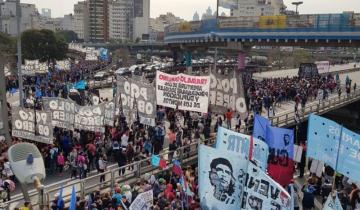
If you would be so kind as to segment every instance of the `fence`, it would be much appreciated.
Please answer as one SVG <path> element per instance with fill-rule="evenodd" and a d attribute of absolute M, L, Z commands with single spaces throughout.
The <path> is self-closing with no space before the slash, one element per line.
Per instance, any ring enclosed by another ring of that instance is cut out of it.
<path fill-rule="evenodd" d="M 113 190 L 116 183 L 133 184 L 139 180 L 143 174 L 148 173 L 156 175 L 162 173 L 167 170 L 171 169 L 172 165 L 168 154 L 177 154 L 173 157 L 181 162 L 182 166 L 185 166 L 197 162 L 197 147 L 199 142 L 193 142 L 192 144 L 181 147 L 175 151 L 166 151 L 160 155 L 166 160 L 168 165 L 166 169 L 161 170 L 157 167 L 151 166 L 150 162 L 151 162 L 150 158 L 147 158 L 122 167 L 112 167 L 107 171 L 84 179 L 76 180 L 70 183 L 66 181 L 45 186 L 44 190 L 47 198 L 52 198 L 63 186 L 63 197 L 66 203 L 68 203 L 70 199 L 72 186 L 75 185 L 77 195 L 84 199 L 86 195 L 97 190 Z M 3 208 L 9 210 L 15 208 L 17 203 L 23 203 L 24 199 L 23 195 L 18 195 L 13 197 L 11 201 L 6 202 Z M 39 197 L 40 195 L 38 191 L 32 190 L 29 194 L 34 209 L 39 209 Z M 134 171 L 126 172 L 121 176 L 119 176 L 118 172 L 123 169 L 129 168 L 130 167 L 134 167 Z M 211 138 L 200 143 L 210 144 L 210 145 L 214 143 L 215 138 Z M 105 175 L 106 178 L 104 182 L 100 183 L 99 180 L 101 175 Z"/>
<path fill-rule="evenodd" d="M 360 99 L 360 90 L 358 89 L 348 95 L 345 93 L 339 97 L 334 95 L 329 98 L 325 100 L 317 101 L 311 103 L 305 106 L 305 108 L 300 111 L 297 117 L 294 110 L 288 111 L 279 115 L 275 115 L 271 120 L 273 126 L 281 127 L 284 126 L 289 126 L 305 121 L 311 113 L 318 114 L 322 114 L 335 109 L 345 106 L 354 102 Z"/>

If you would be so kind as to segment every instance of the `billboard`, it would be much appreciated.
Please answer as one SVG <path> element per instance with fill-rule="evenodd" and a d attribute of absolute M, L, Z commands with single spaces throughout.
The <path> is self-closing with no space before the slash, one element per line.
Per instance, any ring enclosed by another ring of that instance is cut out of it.
<path fill-rule="evenodd" d="M 262 29 L 275 29 L 286 28 L 286 16 L 260 16 L 259 23 L 259 28 Z"/>

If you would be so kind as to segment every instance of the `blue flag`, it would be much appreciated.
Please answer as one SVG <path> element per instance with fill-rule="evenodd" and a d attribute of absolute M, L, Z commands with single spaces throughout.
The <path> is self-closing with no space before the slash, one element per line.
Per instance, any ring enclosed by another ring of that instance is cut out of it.
<path fill-rule="evenodd" d="M 199 145 L 199 153 L 198 151 L 199 158 L 198 162 L 199 168 L 198 172 L 199 182 L 199 193 L 201 209 L 205 209 L 232 210 L 241 208 L 241 203 L 240 199 L 243 195 L 244 185 L 248 164 L 247 157 L 232 153 L 224 153 L 224 152 L 205 145 Z"/>
<path fill-rule="evenodd" d="M 109 49 L 102 48 L 101 47 L 99 51 L 100 53 L 100 59 L 103 61 L 107 61 L 109 58 L 108 53 L 109 55 L 108 50 Z"/>
<path fill-rule="evenodd" d="M 250 136 L 232 131 L 219 126 L 218 131 L 216 138 L 216 149 L 224 152 L 225 153 L 229 152 L 233 152 L 249 157 L 250 150 L 251 146 L 250 147 L 251 141 Z M 259 167 L 264 171 L 267 169 L 267 164 L 269 149 L 268 145 L 263 141 L 253 137 L 252 155 L 252 159 L 257 165 Z"/>
<path fill-rule="evenodd" d="M 70 202 L 69 210 L 76 210 L 76 192 L 75 187 L 73 184 L 72 190 Z"/>
<path fill-rule="evenodd" d="M 57 202 L 57 210 L 59 210 L 63 208 L 64 206 L 64 201 L 62 197 L 63 193 L 63 187 L 62 185 L 59 193 L 59 196 Z"/>
<path fill-rule="evenodd" d="M 307 156 L 322 161 L 345 176 L 355 181 L 360 182 L 360 135 L 332 121 L 322 117 L 314 115 L 310 115 L 309 119 L 308 130 Z"/>
<path fill-rule="evenodd" d="M 36 99 L 37 98 L 41 98 L 42 97 L 42 93 L 40 89 L 38 87 L 34 88 L 36 89 L 35 94 Z"/>
<path fill-rule="evenodd" d="M 15 94 L 17 91 L 17 89 L 15 88 L 11 88 L 10 91 L 11 94 Z"/>
<path fill-rule="evenodd" d="M 86 86 L 86 81 L 82 80 L 78 81 L 78 82 L 74 84 L 74 89 L 81 90 L 85 90 Z"/>
<path fill-rule="evenodd" d="M 266 128 L 271 125 L 269 120 L 259 115 L 255 114 L 254 123 L 253 135 L 254 137 L 264 141 L 266 140 Z"/>
<path fill-rule="evenodd" d="M 160 164 L 160 157 L 157 155 L 152 155 L 151 158 L 151 165 L 155 167 L 158 167 Z"/>

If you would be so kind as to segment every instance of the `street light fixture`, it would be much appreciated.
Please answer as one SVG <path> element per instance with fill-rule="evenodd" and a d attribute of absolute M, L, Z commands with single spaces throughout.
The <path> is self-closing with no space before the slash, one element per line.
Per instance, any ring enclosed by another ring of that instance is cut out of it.
<path fill-rule="evenodd" d="M 298 6 L 304 3 L 301 1 L 297 1 L 299 2 L 292 2 L 292 4 L 296 6 L 296 14 L 299 14 L 298 10 Z"/>

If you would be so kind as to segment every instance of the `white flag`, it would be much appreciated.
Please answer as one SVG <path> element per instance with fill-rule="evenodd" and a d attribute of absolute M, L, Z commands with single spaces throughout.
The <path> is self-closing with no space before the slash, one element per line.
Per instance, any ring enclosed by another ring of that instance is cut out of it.
<path fill-rule="evenodd" d="M 331 194 L 330 194 L 327 199 L 327 200 L 324 205 L 323 208 L 323 210 L 343 210 L 342 206 L 341 205 L 340 201 L 337 195 L 337 193 L 335 199 L 333 198 Z"/>

